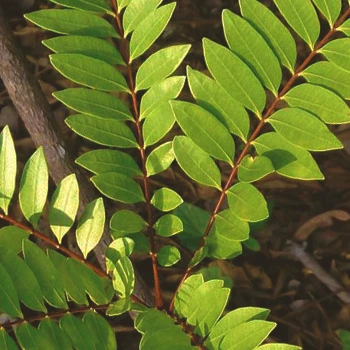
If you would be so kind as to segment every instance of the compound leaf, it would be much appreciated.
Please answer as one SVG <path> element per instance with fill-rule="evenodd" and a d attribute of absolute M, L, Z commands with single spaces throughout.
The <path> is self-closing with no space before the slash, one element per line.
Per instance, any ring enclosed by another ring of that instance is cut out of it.
<path fill-rule="evenodd" d="M 24 239 L 28 239 L 31 233 L 30 231 L 26 231 L 15 226 L 5 226 L 0 229 L 0 247 L 7 249 L 5 250 L 10 250 L 16 253 L 17 255 L 22 249 L 22 242 Z"/>
<path fill-rule="evenodd" d="M 258 180 L 275 171 L 274 167 L 270 159 L 264 156 L 259 156 L 253 157 L 249 155 L 244 157 L 238 169 L 238 179 L 242 182 L 253 182 Z"/>
<path fill-rule="evenodd" d="M 167 267 L 171 266 L 175 264 L 181 259 L 181 255 L 179 250 L 175 246 L 165 245 L 157 252 L 157 259 L 158 263 L 162 266 Z"/>
<path fill-rule="evenodd" d="M 51 2 L 55 3 L 62 6 L 88 11 L 100 13 L 107 13 L 113 15 L 115 14 L 111 11 L 105 0 L 51 0 Z"/>
<path fill-rule="evenodd" d="M 170 167 L 171 163 L 174 161 L 175 157 L 173 150 L 172 142 L 170 141 L 159 146 L 152 151 L 147 158 L 146 165 L 147 175 L 150 176 L 154 175 L 163 171 Z"/>
<path fill-rule="evenodd" d="M 15 328 L 15 334 L 19 344 L 22 349 L 39 349 L 37 350 L 51 349 L 51 345 L 48 338 L 44 337 L 44 334 L 41 333 L 28 322 L 24 322 Z"/>
<path fill-rule="evenodd" d="M 174 209 L 184 202 L 183 201 L 181 197 L 174 191 L 168 188 L 164 187 L 154 192 L 154 194 L 151 200 L 151 202 L 155 207 L 161 211 L 166 212 L 170 211 Z"/>
<path fill-rule="evenodd" d="M 160 217 L 155 224 L 154 227 L 157 234 L 164 237 L 169 237 L 183 231 L 183 225 L 181 219 L 175 215 L 171 214 L 167 214 Z"/>
<path fill-rule="evenodd" d="M 119 297 L 124 298 L 128 298 L 132 293 L 134 288 L 135 278 L 133 266 L 130 260 L 127 256 L 123 256 L 116 262 L 115 267 L 113 271 L 113 286 L 116 293 Z"/>
<path fill-rule="evenodd" d="M 337 19 L 341 11 L 342 4 L 341 0 L 335 0 L 331 1 L 323 0 L 312 0 L 313 2 L 324 16 L 325 16 L 330 25 L 332 28 Z"/>
<path fill-rule="evenodd" d="M 332 41 L 328 43 L 318 51 L 323 54 L 330 62 L 332 62 L 342 68 L 349 71 L 350 69 L 350 38 L 341 38 Z"/>
<path fill-rule="evenodd" d="M 134 212 L 126 209 L 123 209 L 116 212 L 112 217 L 110 221 L 110 228 L 114 230 L 121 231 L 126 234 L 132 233 L 136 233 L 142 231 L 147 224 L 141 217 L 141 216 Z"/>
<path fill-rule="evenodd" d="M 44 318 L 40 323 L 38 329 L 42 336 L 50 341 L 50 349 L 54 350 L 58 350 L 63 349 L 71 350 L 72 348 L 71 342 L 67 334 L 60 328 L 56 322 L 49 318 Z"/>

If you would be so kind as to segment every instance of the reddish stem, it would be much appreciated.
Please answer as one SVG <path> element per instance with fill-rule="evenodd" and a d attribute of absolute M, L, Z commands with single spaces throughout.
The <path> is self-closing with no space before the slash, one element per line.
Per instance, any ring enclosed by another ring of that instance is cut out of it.
<path fill-rule="evenodd" d="M 222 207 L 226 194 L 226 193 L 233 183 L 237 174 L 238 169 L 243 159 L 247 154 L 253 141 L 258 137 L 260 132 L 267 120 L 277 108 L 278 104 L 283 97 L 290 89 L 295 81 L 300 75 L 300 74 L 316 55 L 318 50 L 326 44 L 335 32 L 338 27 L 346 20 L 350 13 L 350 8 L 348 8 L 346 12 L 342 15 L 326 35 L 319 42 L 313 50 L 295 71 L 282 90 L 278 95 L 264 114 L 258 125 L 250 137 L 237 160 L 223 189 L 220 195 L 216 205 L 211 215 L 199 245 L 197 249 L 192 256 L 205 245 L 205 239 L 209 234 L 215 222 L 215 217 Z M 188 267 L 182 278 L 180 283 L 170 304 L 169 312 L 172 312 L 174 307 L 175 296 L 183 283 L 191 272 L 194 267 Z"/>

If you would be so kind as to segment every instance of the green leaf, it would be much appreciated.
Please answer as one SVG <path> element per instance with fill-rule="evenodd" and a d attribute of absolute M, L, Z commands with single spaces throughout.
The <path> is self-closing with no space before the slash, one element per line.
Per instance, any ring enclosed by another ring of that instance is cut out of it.
<path fill-rule="evenodd" d="M 147 225 L 147 222 L 144 221 L 141 216 L 132 211 L 123 209 L 116 212 L 112 217 L 110 223 L 110 228 L 114 230 L 123 231 L 124 234 L 135 233 L 142 231 Z"/>
<path fill-rule="evenodd" d="M 38 329 L 42 336 L 43 337 L 49 340 L 50 344 L 50 350 L 57 350 L 64 349 L 71 350 L 72 348 L 71 342 L 66 333 L 60 328 L 56 322 L 49 318 L 44 318 L 40 323 Z"/>
<path fill-rule="evenodd" d="M 184 172 L 193 180 L 201 184 L 221 190 L 221 177 L 220 172 L 214 161 L 210 157 L 209 155 L 200 148 L 189 138 L 185 136 L 175 136 L 173 143 L 173 149 L 177 162 Z"/>
<path fill-rule="evenodd" d="M 51 305 L 57 308 L 61 308 L 66 309 L 68 308 L 65 297 L 63 285 L 57 270 L 44 252 L 33 243 L 29 241 L 25 240 L 23 243 L 23 252 L 25 261 L 30 268 L 33 272 L 40 286 L 41 293 L 45 300 Z"/>
<path fill-rule="evenodd" d="M 168 188 L 164 187 L 154 192 L 154 194 L 151 200 L 152 205 L 158 209 L 164 212 L 167 212 L 172 210 L 179 206 L 179 205 L 183 203 L 183 201 L 181 197 L 174 191 Z"/>
<path fill-rule="evenodd" d="M 21 311 L 20 306 L 19 299 L 16 291 L 15 286 L 9 274 L 6 270 L 2 263 L 0 263 L 0 310 L 1 310 L 12 317 L 19 318 L 23 318 L 23 315 Z"/>
<path fill-rule="evenodd" d="M 208 256 L 209 249 L 205 245 L 195 252 L 195 253 L 193 257 L 189 263 L 189 267 L 192 267 L 190 268 L 197 266 L 204 258 Z"/>
<path fill-rule="evenodd" d="M 344 329 L 341 329 L 339 332 L 339 336 L 341 340 L 343 346 L 345 347 L 344 350 L 348 350 L 350 346 L 350 332 Z"/>
<path fill-rule="evenodd" d="M 36 227 L 40 217 L 46 201 L 48 189 L 48 171 L 43 149 L 42 147 L 39 147 L 26 164 L 22 173 L 20 184 L 19 201 L 21 209 L 26 219 L 35 227 Z"/>
<path fill-rule="evenodd" d="M 132 293 L 134 288 L 135 278 L 134 273 L 133 266 L 130 260 L 127 256 L 123 256 L 116 262 L 115 267 L 113 271 L 113 286 L 116 293 L 119 297 L 124 298 L 129 297 Z"/>
<path fill-rule="evenodd" d="M 168 267 L 171 266 L 175 264 L 181 259 L 181 255 L 179 250 L 175 246 L 165 245 L 157 252 L 157 260 L 160 266 Z"/>
<path fill-rule="evenodd" d="M 143 19 L 147 17 L 151 13 L 155 10 L 162 1 L 163 0 L 131 0 L 126 9 L 123 15 L 123 19 L 124 37 L 125 37 L 139 26 Z"/>
<path fill-rule="evenodd" d="M 247 65 L 237 56 L 233 52 L 226 48 L 207 39 L 203 40 L 204 55 L 207 66 L 210 72 L 216 81 L 234 98 L 257 115 L 261 117 L 261 113 L 265 106 L 266 98 L 265 91 L 257 78 Z"/>
<path fill-rule="evenodd" d="M 162 33 L 169 21 L 172 15 L 176 5 L 176 3 L 170 3 L 155 10 L 145 17 L 137 27 L 131 37 L 130 42 L 130 63 L 136 58 L 143 54 L 154 42 Z"/>
<path fill-rule="evenodd" d="M 0 348 L 4 350 L 18 350 L 18 348 L 15 342 L 14 341 L 8 334 L 5 330 L 4 328 L 0 328 Z"/>
<path fill-rule="evenodd" d="M 283 97 L 291 107 L 297 107 L 308 111 L 309 112 L 314 114 L 327 124 L 342 124 L 350 122 L 350 113 L 349 108 L 343 99 L 336 94 L 329 90 L 320 86 L 306 83 L 294 87 Z"/>
<path fill-rule="evenodd" d="M 76 83 L 93 88 L 105 91 L 117 92 L 121 91 L 125 92 L 129 92 L 127 84 L 122 74 L 113 66 L 105 62 L 98 59 L 79 54 L 69 53 L 59 53 L 50 55 L 50 61 L 57 71 L 59 71 L 62 75 Z"/>
<path fill-rule="evenodd" d="M 132 204 L 145 201 L 143 193 L 139 184 L 125 175 L 111 172 L 112 173 L 103 173 L 92 177 L 92 181 L 97 188 L 101 193 L 114 200 L 119 201 L 125 203 Z"/>
<path fill-rule="evenodd" d="M 180 101 L 173 101 L 170 102 L 176 121 L 184 132 L 196 145 L 209 154 L 214 157 L 229 163 L 232 167 L 235 148 L 233 140 L 227 128 L 211 114 L 201 107 L 191 103 Z"/>
<path fill-rule="evenodd" d="M 312 50 L 319 36 L 320 32 L 320 25 L 316 11 L 312 4 L 310 0 L 274 0 L 274 2 L 288 23 L 294 30 L 308 45 Z"/>
<path fill-rule="evenodd" d="M 341 0 L 335 0 L 331 1 L 323 0 L 312 0 L 313 2 L 324 16 L 325 16 L 330 25 L 331 29 L 332 28 L 338 17 L 341 11 L 342 4 Z"/>
<path fill-rule="evenodd" d="M 99 144 L 113 147 L 132 148 L 138 146 L 134 135 L 129 127 L 122 122 L 115 120 L 108 120 L 84 114 L 80 114 L 68 117 L 65 121 L 70 128 L 79 135 L 89 140 Z"/>
<path fill-rule="evenodd" d="M 287 28 L 282 23 L 273 12 L 269 10 L 267 6 L 255 0 L 239 0 L 241 11 L 245 19 L 249 21 L 261 35 L 265 40 L 278 58 L 281 64 L 294 73 L 294 68 L 296 61 L 297 54 L 296 45 L 294 39 Z"/>
<path fill-rule="evenodd" d="M 8 210 L 9 205 L 14 193 L 17 168 L 17 162 L 16 153 L 13 140 L 8 126 L 5 126 L 2 131 L 0 135 L 0 174 L 1 172 L 0 181 L 0 207 L 7 216 Z"/>
<path fill-rule="evenodd" d="M 257 222 L 262 220 L 268 217 L 269 215 L 267 204 L 262 194 L 255 187 L 250 184 L 246 183 L 237 183 L 228 190 L 227 194 L 229 206 L 232 212 L 239 218 L 246 221 L 253 222 Z"/>
<path fill-rule="evenodd" d="M 262 135 L 255 140 L 253 144 L 258 154 L 268 157 L 272 162 L 277 173 L 281 175 L 295 179 L 306 180 L 323 180 L 324 177 L 315 161 L 309 152 L 302 148 L 294 145 L 288 142 L 278 134 L 274 132 L 270 132 Z"/>
<path fill-rule="evenodd" d="M 341 26 L 337 28 L 338 31 L 342 31 L 345 35 L 350 36 L 350 19 L 347 19 Z"/>
<path fill-rule="evenodd" d="M 30 324 L 28 322 L 24 322 L 15 328 L 15 334 L 19 344 L 22 349 L 31 349 L 40 350 L 51 349 L 51 345 L 48 338 L 47 338 L 35 328 Z"/>
<path fill-rule="evenodd" d="M 154 144 L 163 138 L 171 129 L 175 123 L 175 119 L 171 108 L 168 102 L 160 105 L 149 114 L 143 125 L 142 130 L 143 135 L 144 139 L 144 146 L 147 147 Z"/>
<path fill-rule="evenodd" d="M 252 182 L 257 181 L 262 178 L 275 171 L 274 167 L 270 159 L 266 157 L 262 156 L 258 156 L 254 157 L 248 155 L 244 157 L 238 169 L 238 177 L 239 181 L 244 182 Z"/>
<path fill-rule="evenodd" d="M 257 252 L 261 250 L 261 248 L 258 240 L 250 236 L 248 239 L 249 240 L 244 241 L 243 244 L 246 248 L 254 252 Z"/>
<path fill-rule="evenodd" d="M 183 231 L 183 225 L 181 219 L 175 215 L 171 214 L 167 214 L 160 217 L 155 224 L 154 227 L 157 234 L 164 237 L 169 237 Z"/>
<path fill-rule="evenodd" d="M 60 319 L 59 324 L 60 326 L 68 335 L 73 344 L 74 348 L 76 349 L 95 350 L 93 333 L 89 329 L 88 325 L 81 320 L 77 318 L 72 314 L 67 313 Z"/>
<path fill-rule="evenodd" d="M 93 14 L 83 11 L 67 9 L 47 9 L 38 11 L 23 15 L 25 18 L 40 27 L 60 34 L 81 35 L 97 37 L 119 37 L 113 26 L 106 20 Z"/>
<path fill-rule="evenodd" d="M 101 350 L 106 350 L 117 349 L 117 345 L 115 336 L 114 332 L 108 322 L 93 309 L 85 314 L 83 318 L 83 322 L 87 325 L 93 335 L 94 334 L 96 336 L 95 343 L 96 349 Z"/>
<path fill-rule="evenodd" d="M 169 168 L 175 157 L 172 146 L 172 142 L 168 142 L 159 146 L 152 151 L 147 158 L 146 163 L 147 176 L 151 176 L 161 172 Z"/>
<path fill-rule="evenodd" d="M 302 348 L 301 347 L 287 344 L 279 343 L 269 343 L 271 344 L 267 344 L 260 346 L 257 348 L 255 349 L 268 350 L 302 350 Z M 346 350 L 345 348 L 344 350 Z"/>
<path fill-rule="evenodd" d="M 95 12 L 100 13 L 107 13 L 113 15 L 114 15 L 113 11 L 111 11 L 105 0 L 49 0 L 52 2 L 63 6 L 82 10 Z"/>
<path fill-rule="evenodd" d="M 78 226 L 76 231 L 76 235 L 77 243 L 79 247 L 82 252 L 85 259 L 90 251 L 97 245 L 101 238 L 104 230 L 105 220 L 105 211 L 103 202 L 103 198 L 98 198 L 90 203 L 86 206 L 83 213 L 80 218 L 78 222 Z"/>
<path fill-rule="evenodd" d="M 330 62 L 318 62 L 313 64 L 304 70 L 301 74 L 308 82 L 319 85 L 323 86 L 333 91 L 345 99 L 350 99 L 350 71 L 345 70 Z"/>
<path fill-rule="evenodd" d="M 126 175 L 131 177 L 134 176 L 141 176 L 142 173 L 135 161 L 129 154 L 116 150 L 100 149 L 102 150 L 95 150 L 85 153 L 78 158 L 74 161 L 81 166 L 95 174 L 101 173 L 114 172 Z"/>
<path fill-rule="evenodd" d="M 343 148 L 341 143 L 328 129 L 325 124 L 313 115 L 299 108 L 285 108 L 276 112 L 268 119 L 268 123 L 270 123 L 276 131 L 279 134 L 288 141 L 303 148 L 314 151 L 323 151 Z"/>
<path fill-rule="evenodd" d="M 339 38 L 341 39 L 334 40 L 328 43 L 318 51 L 323 54 L 329 61 L 348 71 L 350 70 L 350 38 Z"/>
<path fill-rule="evenodd" d="M 44 45 L 56 53 L 70 53 L 79 54 L 98 59 L 107 63 L 113 65 L 117 64 L 124 65 L 125 63 L 120 54 L 118 50 L 112 45 L 104 39 L 97 38 L 86 36 L 71 35 L 67 36 L 61 36 L 41 41 Z"/>
<path fill-rule="evenodd" d="M 122 298 L 113 303 L 107 308 L 106 313 L 109 316 L 117 316 L 123 314 L 128 311 L 130 310 L 131 306 L 130 299 L 128 298 Z"/>
<path fill-rule="evenodd" d="M 7 272 L 11 277 L 14 286 L 20 300 L 29 308 L 33 310 L 40 311 L 46 313 L 47 311 L 46 307 L 45 307 L 41 292 L 40 287 L 36 278 L 32 271 L 23 260 L 19 257 L 12 251 L 7 251 L 6 248 L 1 246 L 0 262 Z"/>
<path fill-rule="evenodd" d="M 185 77 L 181 76 L 175 76 L 166 79 L 157 84 L 153 85 L 143 96 L 141 100 L 140 111 L 140 120 L 145 118 L 152 113 L 152 111 L 162 104 L 178 97 L 184 85 L 185 81 Z"/>
<path fill-rule="evenodd" d="M 26 231 L 15 226 L 6 226 L 0 229 L 0 247 L 7 249 L 5 250 L 10 250 L 16 253 L 17 255 L 22 249 L 22 242 L 24 239 L 28 239 L 31 233 L 30 231 Z"/>
<path fill-rule="evenodd" d="M 134 250 L 135 246 L 135 242 L 131 239 L 127 237 L 122 237 L 114 240 L 108 247 L 105 254 L 106 256 L 106 260 L 107 270 L 109 271 L 113 271 L 114 267 L 114 266 L 119 259 L 124 256 L 130 256 Z"/>
<path fill-rule="evenodd" d="M 120 11 L 125 7 L 128 6 L 131 1 L 132 0 L 117 0 L 118 8 L 119 12 Z"/>
<path fill-rule="evenodd" d="M 249 131 L 250 123 L 248 114 L 243 106 L 215 81 L 202 73 L 187 67 L 187 72 L 188 82 L 192 93 L 198 104 L 217 118 L 232 133 L 240 137 L 245 143 L 247 140 L 248 133 Z"/>
<path fill-rule="evenodd" d="M 282 73 L 279 62 L 277 58 L 266 42 L 254 28 L 244 19 L 228 10 L 224 10 L 222 16 L 224 32 L 227 43 L 231 50 L 246 63 L 259 79 L 262 84 L 277 96 L 279 87 L 282 79 Z"/>
<path fill-rule="evenodd" d="M 237 256 L 242 254 L 242 248 L 241 243 L 231 239 L 228 234 L 221 235 L 219 231 L 214 228 L 211 232 L 206 239 L 205 247 L 207 247 L 208 251 L 207 256 L 218 259 L 232 259 Z"/>
<path fill-rule="evenodd" d="M 79 189 L 77 180 L 75 174 L 71 174 L 61 181 L 60 185 L 57 188 L 52 198 L 49 215 L 49 219 L 50 227 L 53 232 L 59 243 L 61 243 L 62 239 L 72 226 L 75 220 L 75 219 L 79 205 Z"/>
<path fill-rule="evenodd" d="M 177 69 L 190 49 L 190 45 L 178 45 L 162 49 L 158 51 L 149 57 L 148 57 L 146 61 L 142 63 L 137 72 L 136 79 L 136 91 L 147 89 L 158 83 L 160 83 Z"/>
<path fill-rule="evenodd" d="M 234 329 L 239 326 L 245 324 L 249 321 L 254 320 L 265 320 L 269 313 L 269 310 L 261 308 L 251 307 L 246 307 L 237 309 L 226 314 L 213 328 L 208 337 L 204 343 L 204 346 L 209 350 L 214 350 L 219 349 L 221 343 L 223 339 L 227 338 L 228 334 Z"/>
<path fill-rule="evenodd" d="M 114 96 L 100 91 L 83 88 L 71 88 L 53 93 L 53 96 L 68 107 L 76 111 L 86 114 L 105 119 L 121 120 L 133 120 L 129 110 L 121 100 Z"/>
<path fill-rule="evenodd" d="M 168 329 L 174 326 L 174 322 L 167 314 L 162 311 L 150 308 L 143 312 L 139 312 L 135 320 L 135 327 L 139 333 L 143 334 L 148 332 L 152 332 L 152 330 L 164 329 Z"/>

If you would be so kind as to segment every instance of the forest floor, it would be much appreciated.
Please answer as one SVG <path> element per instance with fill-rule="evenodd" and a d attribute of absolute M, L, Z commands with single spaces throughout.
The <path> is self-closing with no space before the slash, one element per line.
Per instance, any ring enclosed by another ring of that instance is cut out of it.
<path fill-rule="evenodd" d="M 255 227 L 252 235 L 260 243 L 260 250 L 254 251 L 245 249 L 243 255 L 231 261 L 218 261 L 209 264 L 218 266 L 234 283 L 229 305 L 230 309 L 246 306 L 268 307 L 271 311 L 270 319 L 278 323 L 276 330 L 271 334 L 271 340 L 302 345 L 304 349 L 343 349 L 336 332 L 341 328 L 350 328 L 350 124 L 331 128 L 344 145 L 344 150 L 314 155 L 325 177 L 325 181 L 297 181 L 274 175 L 269 176 L 256 184 L 266 197 L 271 207 L 270 220 L 259 227 Z M 52 97 L 51 93 L 73 85 L 52 69 L 48 59 L 49 52 L 40 42 L 51 35 L 27 23 L 23 18 L 23 11 L 31 11 L 41 7 L 37 4 L 32 5 L 32 1 L 9 1 L 5 9 L 8 13 L 9 23 L 33 70 L 55 114 L 57 127 L 76 155 L 93 148 L 94 144 L 84 141 L 72 133 L 64 123 L 64 119 L 70 112 Z M 192 50 L 177 73 L 184 74 L 186 65 L 205 72 L 201 43 L 203 36 L 222 43 L 221 11 L 225 8 L 237 11 L 236 1 L 220 0 L 179 0 L 176 12 L 168 28 L 152 50 L 173 44 L 192 43 Z M 154 181 L 168 185 L 181 194 L 185 200 L 209 210 L 217 196 L 217 192 L 194 184 L 176 167 L 157 176 Z M 8 123 L 14 136 L 19 157 L 19 169 L 23 168 L 24 163 L 34 151 L 34 144 L 11 103 L 4 86 L 0 83 L 0 127 Z M 177 266 L 162 272 L 162 286 L 165 296 L 170 297 L 184 268 Z M 126 350 L 135 347 L 135 333 L 122 336 Z M 339 288 L 331 292 L 329 276 L 339 283 Z M 179 98 L 186 100 L 192 100 L 187 87 Z M 299 251 L 293 251 L 287 243 L 292 240 L 298 243 Z M 301 47 L 300 52 L 303 57 L 306 48 Z M 131 330 L 124 327 L 121 331 Z"/>

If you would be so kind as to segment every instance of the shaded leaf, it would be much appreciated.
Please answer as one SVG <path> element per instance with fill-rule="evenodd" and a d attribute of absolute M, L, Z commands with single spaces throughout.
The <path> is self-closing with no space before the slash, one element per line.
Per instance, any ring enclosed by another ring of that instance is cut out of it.
<path fill-rule="evenodd" d="M 29 238 L 29 236 L 31 233 L 30 231 L 26 231 L 15 226 L 5 226 L 0 229 L 0 247 L 7 249 L 5 250 L 10 250 L 17 254 L 22 250 L 22 241 Z"/>
<path fill-rule="evenodd" d="M 261 179 L 271 173 L 275 171 L 274 167 L 270 159 L 266 157 L 262 156 L 253 157 L 249 155 L 244 157 L 238 169 L 238 177 L 239 181 L 244 182 L 253 182 Z"/>
<path fill-rule="evenodd" d="M 147 158 L 146 163 L 147 176 L 151 176 L 163 171 L 170 167 L 171 164 L 175 158 L 174 152 L 173 151 L 172 142 L 170 141 L 159 146 L 152 151 Z"/>
<path fill-rule="evenodd" d="M 154 192 L 154 194 L 151 200 L 151 203 L 158 209 L 164 212 L 167 212 L 172 210 L 179 206 L 183 201 L 181 197 L 174 191 L 168 188 L 164 187 Z"/>
<path fill-rule="evenodd" d="M 30 324 L 25 322 L 15 327 L 15 334 L 18 341 L 22 349 L 27 349 L 44 350 L 51 349 L 50 343 L 48 338 L 44 337 L 45 336 Z"/>
<path fill-rule="evenodd" d="M 160 266 L 168 267 L 171 266 L 175 264 L 181 259 L 181 255 L 179 250 L 175 246 L 165 245 L 157 252 L 157 260 Z"/>
<path fill-rule="evenodd" d="M 4 328 L 0 328 L 0 348 L 4 350 L 18 350 L 18 348 L 16 344 L 13 340 L 7 333 Z"/>
<path fill-rule="evenodd" d="M 131 303 L 129 298 L 122 298 L 113 303 L 107 308 L 106 313 L 109 316 L 117 316 L 122 314 L 130 310 L 131 306 Z"/>
<path fill-rule="evenodd" d="M 116 212 L 112 217 L 110 223 L 110 228 L 114 230 L 122 231 L 126 234 L 139 232 L 143 230 L 148 224 L 143 220 L 141 216 L 134 212 L 130 210 L 123 209 Z"/>
<path fill-rule="evenodd" d="M 164 237 L 168 237 L 176 234 L 182 231 L 183 229 L 183 225 L 181 219 L 175 215 L 171 214 L 167 214 L 162 216 L 157 220 L 157 221 L 154 226 L 155 229 L 157 234 Z"/>
<path fill-rule="evenodd" d="M 195 252 L 195 253 L 193 257 L 189 263 L 189 267 L 193 267 L 199 264 L 204 258 L 208 256 L 208 254 L 209 250 L 207 246 L 204 246 Z"/>
<path fill-rule="evenodd" d="M 72 349 L 71 342 L 66 333 L 60 328 L 56 322 L 49 318 L 44 318 L 40 323 L 38 329 L 44 338 L 48 339 L 50 343 L 50 350 L 59 350 L 63 349 L 68 350 Z"/>

